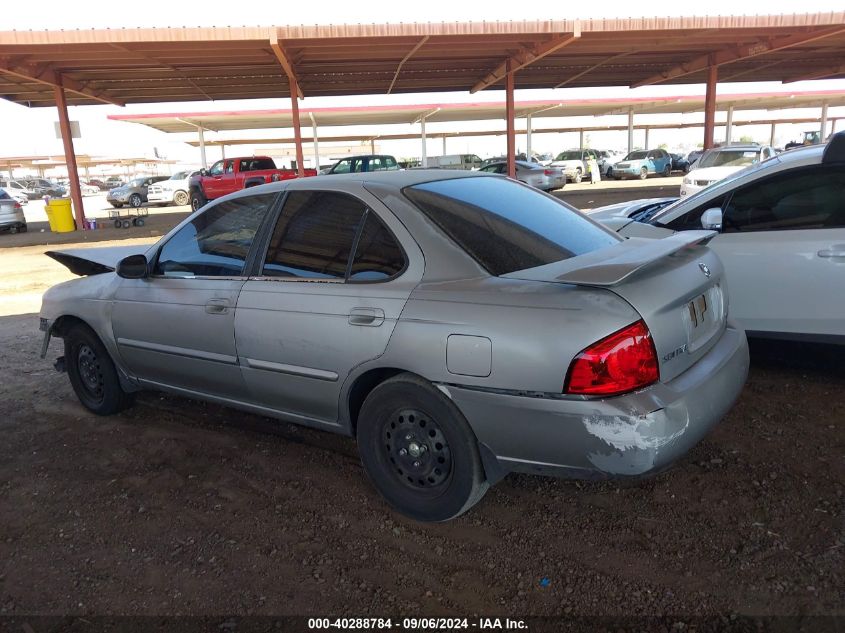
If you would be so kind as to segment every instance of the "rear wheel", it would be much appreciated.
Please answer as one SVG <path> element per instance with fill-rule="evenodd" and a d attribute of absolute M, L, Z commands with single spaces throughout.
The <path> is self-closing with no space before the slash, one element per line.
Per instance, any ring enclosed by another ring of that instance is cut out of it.
<path fill-rule="evenodd" d="M 639 175 L 639 179 L 643 180 L 647 179 L 648 173 L 648 171 L 646 167 L 642 167 Z"/>
<path fill-rule="evenodd" d="M 99 415 L 108 415 L 119 412 L 131 404 L 132 396 L 124 391 L 121 387 L 117 371 L 105 347 L 95 333 L 85 325 L 78 324 L 71 327 L 64 337 L 65 353 L 65 361 L 69 378 L 73 389 L 83 406 Z"/>
<path fill-rule="evenodd" d="M 454 404 L 427 381 L 411 374 L 400 374 L 376 387 L 368 396 L 360 411 L 357 436 L 362 463 L 371 481 L 393 508 L 418 521 L 446 521 L 464 513 L 482 498 L 488 487 L 478 450 L 477 441 L 468 424 Z"/>
<path fill-rule="evenodd" d="M 669 177 L 671 174 L 671 164 L 667 164 L 664 169 L 662 173 L 663 177 Z"/>
<path fill-rule="evenodd" d="M 174 195 L 174 203 L 179 206 L 187 205 L 191 201 L 186 191 L 177 191 Z"/>
<path fill-rule="evenodd" d="M 573 182 L 576 183 L 580 183 L 582 180 L 582 169 L 578 168 L 575 173 L 573 177 Z"/>

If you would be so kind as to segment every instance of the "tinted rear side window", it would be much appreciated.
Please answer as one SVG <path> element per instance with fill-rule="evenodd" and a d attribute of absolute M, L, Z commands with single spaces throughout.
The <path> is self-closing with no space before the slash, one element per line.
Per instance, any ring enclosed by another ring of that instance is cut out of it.
<path fill-rule="evenodd" d="M 314 279 L 344 279 L 356 232 L 366 208 L 363 202 L 349 195 L 327 191 L 306 192 L 296 191 L 289 194 L 272 236 L 265 261 L 262 274 L 268 276 Z"/>
<path fill-rule="evenodd" d="M 396 240 L 384 224 L 377 218 L 373 212 L 369 212 L 359 238 L 355 256 L 351 268 L 349 279 L 353 281 L 378 281 L 390 278 L 401 272 L 404 268 L 405 262 L 403 252 Z"/>
<path fill-rule="evenodd" d="M 523 185 L 501 178 L 474 177 L 439 181 L 404 188 L 405 195 L 421 209 L 423 213 L 492 275 L 501 275 L 558 261 L 593 251 L 620 242 L 619 238 L 595 225 L 561 202 Z"/>

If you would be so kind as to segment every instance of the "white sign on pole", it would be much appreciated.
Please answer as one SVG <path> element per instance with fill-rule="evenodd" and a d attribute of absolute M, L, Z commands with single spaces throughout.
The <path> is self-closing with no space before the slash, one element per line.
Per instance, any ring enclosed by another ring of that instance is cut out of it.
<path fill-rule="evenodd" d="M 70 121 L 71 132 L 72 138 L 81 138 L 80 126 L 78 121 Z M 54 124 L 54 126 L 57 140 L 62 138 L 62 137 L 60 124 L 57 120 Z"/>

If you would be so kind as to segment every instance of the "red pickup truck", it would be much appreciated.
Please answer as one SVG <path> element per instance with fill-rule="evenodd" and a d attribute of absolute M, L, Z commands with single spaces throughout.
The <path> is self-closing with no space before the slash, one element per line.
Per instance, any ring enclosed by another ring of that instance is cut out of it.
<path fill-rule="evenodd" d="M 254 156 L 250 157 L 229 158 L 218 161 L 206 170 L 202 170 L 190 179 L 189 191 L 192 210 L 197 210 L 207 202 L 242 189 L 263 184 L 297 177 L 297 171 L 293 169 L 277 169 L 272 158 L 264 156 Z M 317 176 L 316 169 L 305 169 L 305 176 Z"/>

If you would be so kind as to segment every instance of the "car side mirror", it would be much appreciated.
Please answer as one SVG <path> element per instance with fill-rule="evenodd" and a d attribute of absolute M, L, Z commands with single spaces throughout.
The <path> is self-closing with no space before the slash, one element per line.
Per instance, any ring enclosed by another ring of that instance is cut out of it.
<path fill-rule="evenodd" d="M 717 207 L 708 209 L 701 215 L 701 224 L 704 229 L 720 231 L 722 228 L 722 209 Z"/>
<path fill-rule="evenodd" d="M 208 176 L 208 170 L 204 168 L 202 169 L 200 169 L 199 172 L 200 176 L 204 177 Z"/>
<path fill-rule="evenodd" d="M 129 279 L 138 279 L 148 277 L 149 264 L 144 254 L 136 254 L 128 256 L 120 261 L 117 265 L 116 272 L 119 277 Z"/>

